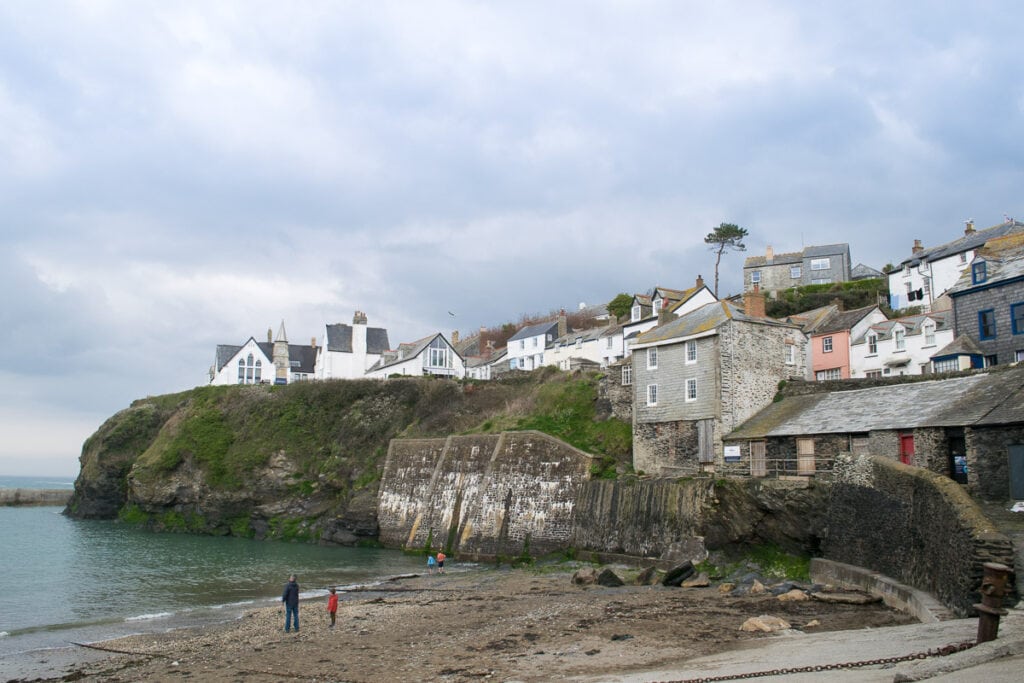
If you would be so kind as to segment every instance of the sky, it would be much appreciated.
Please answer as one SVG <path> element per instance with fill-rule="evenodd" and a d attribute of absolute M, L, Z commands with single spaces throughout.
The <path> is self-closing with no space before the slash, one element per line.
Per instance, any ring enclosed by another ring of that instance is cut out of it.
<path fill-rule="evenodd" d="M 284 322 L 291 342 L 306 343 L 359 310 L 388 331 L 392 346 L 436 332 L 463 332 L 661 286 L 685 289 L 700 275 L 713 282 L 714 256 L 702 238 L 723 221 L 748 229 L 747 252 L 722 256 L 720 294 L 739 292 L 744 257 L 848 241 L 854 262 L 878 267 L 907 258 L 915 238 L 930 246 L 961 237 L 965 219 L 985 228 L 1024 214 L 1024 65 L 1015 32 L 1024 22 L 1024 6 L 1016 2 L 702 2 L 649 0 L 565 2 L 189 2 L 188 1 L 0 2 L 0 381 L 0 474 L 75 475 L 83 441 L 110 416 L 139 398 L 206 385 L 217 343 L 238 344 Z"/>

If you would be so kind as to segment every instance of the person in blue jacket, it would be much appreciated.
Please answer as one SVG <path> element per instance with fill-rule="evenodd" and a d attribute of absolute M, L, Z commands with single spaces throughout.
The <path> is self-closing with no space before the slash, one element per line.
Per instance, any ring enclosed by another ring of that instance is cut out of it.
<path fill-rule="evenodd" d="M 297 633 L 299 629 L 298 606 L 299 608 L 299 586 L 294 574 L 289 577 L 288 583 L 285 585 L 281 600 L 285 606 L 286 611 L 285 628 L 285 632 L 290 632 L 292 620 L 294 617 L 294 629 Z"/>

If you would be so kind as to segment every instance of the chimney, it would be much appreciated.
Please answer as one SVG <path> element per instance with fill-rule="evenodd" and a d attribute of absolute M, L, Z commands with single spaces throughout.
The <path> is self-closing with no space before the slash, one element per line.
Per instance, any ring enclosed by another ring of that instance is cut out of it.
<path fill-rule="evenodd" d="M 832 305 L 836 306 L 837 310 L 840 312 L 844 311 L 844 303 L 841 298 L 835 297 L 831 302 Z"/>
<path fill-rule="evenodd" d="M 701 275 L 699 274 L 698 274 L 695 285 L 697 289 L 704 287 L 704 282 Z"/>
<path fill-rule="evenodd" d="M 451 343 L 454 345 L 459 343 L 459 331 L 457 330 L 453 330 L 451 334 Z"/>
<path fill-rule="evenodd" d="M 657 312 L 658 316 L 658 327 L 672 321 L 673 317 L 667 305 L 663 305 Z"/>
<path fill-rule="evenodd" d="M 353 325 L 367 325 L 367 318 L 366 314 L 361 311 L 356 310 L 354 314 L 353 319 Z"/>
<path fill-rule="evenodd" d="M 915 239 L 914 244 L 912 249 L 912 253 L 916 255 L 924 250 L 922 243 L 920 239 Z"/>
<path fill-rule="evenodd" d="M 965 236 L 969 236 L 973 235 L 976 231 L 974 227 L 974 223 L 973 219 L 968 219 L 965 223 L 965 230 L 964 232 Z"/>
<path fill-rule="evenodd" d="M 744 294 L 744 299 L 745 315 L 752 317 L 766 317 L 765 306 L 765 294 L 760 290 L 759 285 L 755 284 L 753 290 Z"/>
<path fill-rule="evenodd" d="M 273 337 L 272 328 L 268 327 L 267 334 L 267 340 L 268 344 L 273 342 Z"/>
<path fill-rule="evenodd" d="M 315 336 L 311 338 L 311 341 L 310 346 L 314 349 L 318 348 L 317 347 L 317 340 Z"/>
<path fill-rule="evenodd" d="M 768 245 L 766 249 L 766 264 L 773 264 L 774 258 L 774 253 L 772 245 Z"/>
<path fill-rule="evenodd" d="M 567 324 L 567 317 L 564 309 L 560 311 L 557 320 L 557 337 L 562 337 L 568 333 Z"/>

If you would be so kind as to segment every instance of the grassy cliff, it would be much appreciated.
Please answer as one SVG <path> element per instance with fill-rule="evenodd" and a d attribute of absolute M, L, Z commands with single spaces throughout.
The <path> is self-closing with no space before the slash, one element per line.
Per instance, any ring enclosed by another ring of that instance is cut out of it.
<path fill-rule="evenodd" d="M 80 475 L 67 514 L 83 517 L 112 517 L 164 530 L 356 544 L 376 537 L 376 488 L 389 440 L 398 437 L 428 437 L 519 429 L 538 429 L 603 458 L 595 474 L 608 477 L 629 462 L 631 449 L 630 424 L 598 414 L 598 374 L 567 374 L 547 369 L 490 382 L 458 382 L 424 378 L 314 382 L 279 386 L 204 387 L 177 394 L 141 399 L 109 419 L 83 446 Z"/>

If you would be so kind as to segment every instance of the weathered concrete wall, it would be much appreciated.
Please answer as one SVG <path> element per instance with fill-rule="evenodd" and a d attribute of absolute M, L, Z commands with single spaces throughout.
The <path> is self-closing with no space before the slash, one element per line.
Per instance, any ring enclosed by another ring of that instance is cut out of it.
<path fill-rule="evenodd" d="M 858 477 L 834 482 L 828 516 L 828 534 L 824 548 L 825 558 L 870 568 L 931 593 L 961 616 L 971 614 L 973 603 L 981 601 L 977 591 L 981 581 L 983 562 L 995 561 L 1013 567 L 1014 556 L 1011 540 L 998 532 L 956 482 L 921 468 L 906 466 L 887 458 L 875 457 L 869 461 L 869 467 L 860 469 Z"/>
<path fill-rule="evenodd" d="M 0 506 L 63 506 L 67 504 L 73 492 L 69 490 L 57 489 L 26 489 L 16 488 L 14 489 L 0 489 Z"/>
<path fill-rule="evenodd" d="M 536 555 L 566 548 L 571 534 L 573 512 L 578 491 L 590 475 L 591 456 L 540 432 L 527 431 L 487 435 L 453 436 L 446 439 L 392 440 L 380 484 L 378 515 L 381 542 L 392 547 L 421 548 L 427 545 L 468 556 L 519 555 L 526 547 Z"/>

